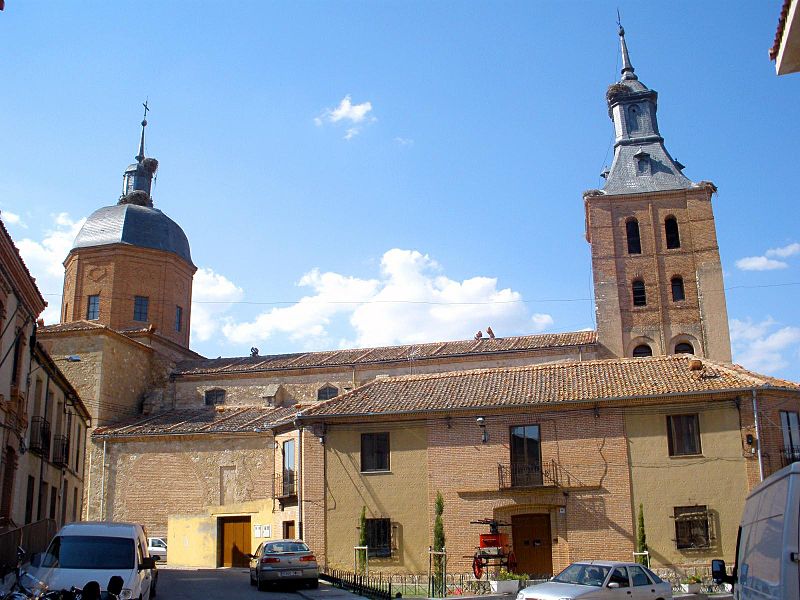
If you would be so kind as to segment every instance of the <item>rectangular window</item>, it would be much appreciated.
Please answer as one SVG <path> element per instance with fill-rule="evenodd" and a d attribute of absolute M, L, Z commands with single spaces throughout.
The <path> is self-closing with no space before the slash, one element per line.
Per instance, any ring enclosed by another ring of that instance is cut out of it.
<path fill-rule="evenodd" d="M 797 412 L 784 411 L 780 411 L 780 418 L 783 441 L 783 465 L 785 466 L 794 462 L 800 462 L 800 419 Z"/>
<path fill-rule="evenodd" d="M 73 491 L 73 495 L 72 518 L 72 522 L 77 522 L 78 504 L 78 489 L 76 486 Z"/>
<path fill-rule="evenodd" d="M 295 481 L 296 483 L 295 472 L 295 440 L 288 440 L 283 443 L 283 472 L 282 491 L 284 497 L 296 494 Z"/>
<path fill-rule="evenodd" d="M 87 307 L 86 320 L 95 320 L 99 319 L 100 297 L 99 295 L 88 295 Z"/>
<path fill-rule="evenodd" d="M 133 319 L 134 321 L 147 322 L 148 318 L 148 312 L 149 298 L 141 296 L 134 296 L 134 312 Z"/>
<path fill-rule="evenodd" d="M 176 306 L 175 315 L 175 323 L 174 327 L 176 332 L 180 332 L 182 329 L 182 314 L 183 310 L 181 306 Z"/>
<path fill-rule="evenodd" d="M 366 519 L 366 544 L 368 547 L 368 555 L 371 557 L 390 557 L 392 553 L 391 542 L 391 520 L 388 518 L 379 518 L 377 519 Z"/>
<path fill-rule="evenodd" d="M 49 515 L 50 519 L 56 519 L 57 498 L 57 494 L 58 490 L 56 486 L 51 486 L 50 505 Z"/>
<path fill-rule="evenodd" d="M 225 396 L 225 391 L 220 389 L 216 389 L 212 390 L 207 390 L 205 393 L 205 404 L 209 406 L 220 404 L 224 404 Z"/>
<path fill-rule="evenodd" d="M 33 518 L 34 490 L 35 486 L 35 478 L 32 476 L 28 476 L 27 482 L 27 486 L 25 512 L 25 524 L 31 523 Z"/>
<path fill-rule="evenodd" d="M 671 415 L 667 416 L 667 428 L 669 456 L 697 455 L 701 454 L 701 449 L 699 427 L 699 418 L 697 414 L 690 414 L 686 415 Z"/>
<path fill-rule="evenodd" d="M 380 433 L 367 433 L 361 434 L 361 472 L 380 471 L 388 471 L 390 467 L 389 454 L 389 432 L 382 432 Z"/>
<path fill-rule="evenodd" d="M 710 546 L 709 525 L 709 517 L 706 505 L 698 505 L 696 506 L 674 507 L 674 511 L 676 542 L 677 549 L 684 549 L 707 548 Z"/>
<path fill-rule="evenodd" d="M 512 427 L 510 433 L 511 461 L 511 483 L 513 487 L 522 487 L 538 485 L 542 485 L 540 429 L 538 425 Z"/>
<path fill-rule="evenodd" d="M 46 517 L 45 511 L 47 507 L 46 507 L 48 488 L 48 484 L 43 481 L 40 484 L 38 501 L 37 512 L 37 520 L 40 520 Z"/>

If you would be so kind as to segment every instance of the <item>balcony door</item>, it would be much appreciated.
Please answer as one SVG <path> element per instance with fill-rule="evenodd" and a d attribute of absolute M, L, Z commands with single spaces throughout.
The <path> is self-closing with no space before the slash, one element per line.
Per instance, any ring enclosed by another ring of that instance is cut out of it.
<path fill-rule="evenodd" d="M 542 485 L 540 430 L 539 425 L 513 426 L 510 433 L 511 441 L 511 481 L 512 487 L 525 487 Z"/>
<path fill-rule="evenodd" d="M 282 495 L 285 497 L 296 495 L 296 485 L 295 440 L 288 440 L 283 443 L 283 464 Z"/>
<path fill-rule="evenodd" d="M 797 412 L 780 411 L 780 417 L 783 440 L 783 466 L 800 461 L 800 420 Z"/>

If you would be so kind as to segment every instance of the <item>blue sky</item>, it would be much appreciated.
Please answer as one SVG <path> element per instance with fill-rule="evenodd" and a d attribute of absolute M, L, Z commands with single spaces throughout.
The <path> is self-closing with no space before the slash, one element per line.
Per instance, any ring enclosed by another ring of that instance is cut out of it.
<path fill-rule="evenodd" d="M 800 235 L 797 228 L 797 141 L 800 137 L 800 74 L 777 78 L 768 57 L 781 2 L 282 2 L 8 2 L 1 14 L 3 109 L 0 114 L 0 211 L 50 303 L 46 321 L 57 320 L 63 260 L 82 219 L 119 197 L 122 172 L 136 153 L 142 100 L 150 101 L 147 153 L 160 159 L 154 203 L 186 230 L 197 266 L 191 347 L 208 356 L 247 354 L 252 345 L 266 353 L 467 338 L 490 324 L 499 336 L 594 328 L 589 247 L 584 238 L 583 190 L 601 186 L 600 171 L 611 160 L 612 129 L 603 95 L 620 71 L 615 7 L 620 7 L 633 63 L 642 82 L 659 92 L 659 122 L 668 148 L 693 181 L 711 180 L 720 188 L 714 204 L 736 361 L 760 371 L 800 381 Z"/>

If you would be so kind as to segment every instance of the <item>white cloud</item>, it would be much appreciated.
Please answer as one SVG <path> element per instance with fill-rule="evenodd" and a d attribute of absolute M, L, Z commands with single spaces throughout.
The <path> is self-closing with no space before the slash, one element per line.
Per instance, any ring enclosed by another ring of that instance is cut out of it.
<path fill-rule="evenodd" d="M 414 144 L 414 140 L 413 139 L 400 137 L 399 136 L 394 138 L 394 141 L 398 144 L 402 146 L 410 146 Z"/>
<path fill-rule="evenodd" d="M 415 343 L 470 338 L 479 329 L 491 326 L 498 336 L 537 332 L 553 324 L 552 316 L 544 314 L 529 314 L 519 293 L 507 288 L 498 290 L 496 278 L 476 276 L 459 282 L 442 274 L 442 268 L 435 260 L 415 250 L 391 249 L 382 256 L 379 279 L 365 279 L 314 269 L 301 278 L 297 285 L 310 288 L 314 292 L 290 307 L 272 309 L 257 316 L 253 321 L 235 324 L 231 322 L 223 326 L 223 332 L 232 342 L 253 344 L 279 334 L 286 334 L 293 341 L 312 347 L 329 344 L 333 335 L 332 328 L 346 319 L 352 329 L 352 340 L 349 335 L 338 342 L 341 347 L 357 347 Z"/>
<path fill-rule="evenodd" d="M 23 238 L 16 243 L 22 257 L 32 274 L 36 278 L 38 287 L 48 302 L 48 306 L 42 315 L 46 323 L 50 324 L 58 322 L 60 318 L 61 293 L 63 286 L 63 277 L 64 273 L 63 262 L 72 247 L 75 238 L 86 219 L 73 220 L 68 213 L 52 215 L 53 221 L 53 227 L 45 231 L 41 241 L 36 241 L 29 238 Z"/>
<path fill-rule="evenodd" d="M 745 320 L 731 319 L 730 324 L 731 342 L 735 361 L 752 370 L 768 374 L 776 372 L 786 367 L 800 355 L 800 327 L 786 326 L 780 327 L 778 323 L 770 317 L 758 322 L 753 322 L 749 317 Z"/>
<path fill-rule="evenodd" d="M 0 218 L 7 223 L 12 225 L 16 225 L 23 228 L 27 228 L 27 225 L 22 221 L 21 216 L 17 214 L 7 210 L 3 210 L 0 214 Z"/>
<path fill-rule="evenodd" d="M 765 256 L 755 256 L 753 257 L 747 257 L 737 260 L 735 264 L 739 269 L 747 271 L 760 271 L 773 270 L 787 268 L 788 264 L 784 262 L 768 258 Z"/>
<path fill-rule="evenodd" d="M 244 295 L 243 290 L 223 275 L 216 273 L 211 268 L 199 268 L 193 278 L 192 297 L 191 330 L 192 341 L 206 341 L 212 338 L 220 329 L 226 318 L 225 313 L 232 307 L 231 303 L 241 300 Z"/>
<path fill-rule="evenodd" d="M 767 256 L 785 258 L 795 255 L 800 254 L 800 243 L 791 243 L 786 246 L 767 250 L 765 254 Z"/>
<path fill-rule="evenodd" d="M 326 123 L 330 123 L 335 124 L 341 122 L 349 124 L 343 137 L 348 141 L 360 133 L 364 125 L 374 122 L 378 120 L 371 114 L 372 106 L 371 102 L 367 101 L 360 104 L 353 104 L 349 93 L 340 102 L 336 108 L 327 108 L 318 116 L 314 118 L 314 122 L 317 126 L 321 126 Z"/>

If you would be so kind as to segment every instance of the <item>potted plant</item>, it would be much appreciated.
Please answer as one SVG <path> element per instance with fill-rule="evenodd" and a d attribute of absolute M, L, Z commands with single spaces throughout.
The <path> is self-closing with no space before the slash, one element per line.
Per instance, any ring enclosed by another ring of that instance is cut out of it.
<path fill-rule="evenodd" d="M 515 593 L 519 590 L 520 582 L 527 579 L 527 575 L 523 574 L 516 574 L 509 571 L 503 567 L 499 571 L 495 578 L 490 580 L 490 587 L 492 592 L 497 593 L 508 594 Z"/>
<path fill-rule="evenodd" d="M 687 576 L 682 579 L 680 583 L 681 590 L 686 593 L 690 593 L 695 594 L 700 592 L 700 586 L 702 582 L 702 579 L 696 575 Z"/>

